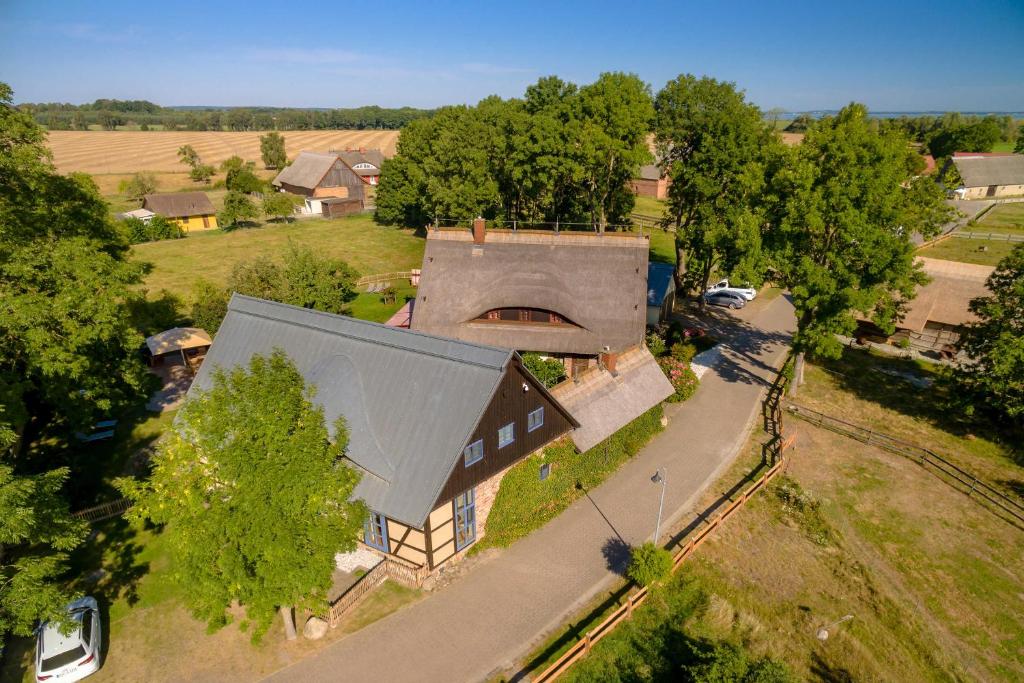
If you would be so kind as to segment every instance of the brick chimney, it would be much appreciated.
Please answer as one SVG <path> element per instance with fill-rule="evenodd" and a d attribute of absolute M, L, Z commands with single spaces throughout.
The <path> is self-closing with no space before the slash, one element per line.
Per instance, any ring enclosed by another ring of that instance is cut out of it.
<path fill-rule="evenodd" d="M 477 217 L 473 223 L 473 241 L 477 244 L 484 244 L 486 235 L 485 220 L 481 217 Z"/>
<path fill-rule="evenodd" d="M 603 365 L 609 373 L 615 374 L 616 368 L 617 354 L 611 353 L 603 353 L 600 357 Z"/>

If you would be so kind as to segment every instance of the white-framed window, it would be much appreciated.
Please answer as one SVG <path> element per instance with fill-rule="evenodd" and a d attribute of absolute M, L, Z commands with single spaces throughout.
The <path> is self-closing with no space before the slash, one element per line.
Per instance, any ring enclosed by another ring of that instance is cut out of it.
<path fill-rule="evenodd" d="M 501 427 L 498 431 L 498 447 L 502 448 L 514 442 L 515 437 L 514 434 L 514 422 Z"/>
<path fill-rule="evenodd" d="M 387 523 L 386 519 L 383 515 L 371 511 L 368 518 L 364 521 L 364 542 L 368 545 L 388 553 Z"/>
<path fill-rule="evenodd" d="M 483 439 L 473 442 L 464 449 L 464 465 L 467 467 L 483 459 L 484 455 Z"/>
<path fill-rule="evenodd" d="M 543 426 L 544 422 L 544 409 L 542 405 L 529 413 L 528 414 L 528 432 L 531 432 Z"/>

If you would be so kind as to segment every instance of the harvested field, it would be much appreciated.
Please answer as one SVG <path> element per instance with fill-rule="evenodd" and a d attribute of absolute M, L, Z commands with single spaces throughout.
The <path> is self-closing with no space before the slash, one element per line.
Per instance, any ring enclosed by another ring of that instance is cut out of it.
<path fill-rule="evenodd" d="M 233 155 L 259 162 L 259 138 L 266 132 L 58 131 L 50 131 L 49 142 L 58 171 L 64 173 L 77 171 L 98 174 L 145 171 L 160 172 L 181 172 L 184 168 L 177 156 L 178 147 L 191 144 L 205 163 L 216 165 Z M 354 148 L 380 148 L 386 157 L 394 156 L 399 130 L 331 130 L 327 131 L 283 131 L 288 155 L 291 159 L 303 150 L 320 150 Z"/>

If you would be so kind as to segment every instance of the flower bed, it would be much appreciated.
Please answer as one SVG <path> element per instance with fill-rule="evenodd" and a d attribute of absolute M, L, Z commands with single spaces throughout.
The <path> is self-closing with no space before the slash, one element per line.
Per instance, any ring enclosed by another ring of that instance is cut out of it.
<path fill-rule="evenodd" d="M 671 356 L 662 356 L 656 360 L 676 392 L 667 398 L 667 402 L 680 402 L 689 399 L 695 392 L 699 384 L 699 380 L 688 363 Z"/>

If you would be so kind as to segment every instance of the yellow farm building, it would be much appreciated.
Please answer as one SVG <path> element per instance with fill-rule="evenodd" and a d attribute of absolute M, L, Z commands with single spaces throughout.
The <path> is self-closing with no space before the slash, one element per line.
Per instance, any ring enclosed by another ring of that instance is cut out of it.
<path fill-rule="evenodd" d="M 183 192 L 182 193 L 150 194 L 145 196 L 142 207 L 176 222 L 186 233 L 217 228 L 216 212 L 211 202 L 204 192 Z"/>

